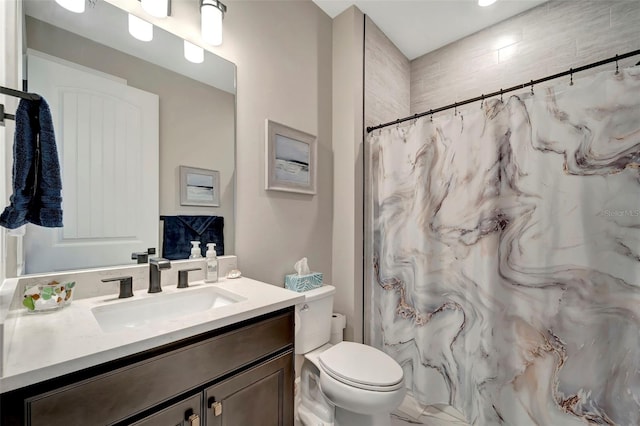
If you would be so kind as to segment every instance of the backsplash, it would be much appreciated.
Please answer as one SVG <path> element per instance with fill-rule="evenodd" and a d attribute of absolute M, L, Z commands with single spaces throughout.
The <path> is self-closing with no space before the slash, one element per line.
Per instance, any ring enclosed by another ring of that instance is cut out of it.
<path fill-rule="evenodd" d="M 52 281 L 64 282 L 75 281 L 76 285 L 74 289 L 73 299 L 80 299 L 113 295 L 117 297 L 119 290 L 119 282 L 101 282 L 102 279 L 124 276 L 131 276 L 133 280 L 133 286 L 134 296 L 137 291 L 147 291 L 149 280 L 149 264 L 135 264 L 134 265 L 102 268 L 31 275 L 19 278 L 10 309 L 22 309 L 22 295 L 27 285 L 48 283 Z M 178 279 L 178 272 L 183 269 L 196 268 L 201 268 L 201 270 L 189 272 L 189 281 L 204 280 L 205 259 L 195 259 L 175 260 L 171 262 L 171 269 L 161 271 L 161 286 L 176 286 Z M 229 270 L 237 268 L 237 257 L 232 255 L 218 257 L 220 277 L 225 277 Z"/>

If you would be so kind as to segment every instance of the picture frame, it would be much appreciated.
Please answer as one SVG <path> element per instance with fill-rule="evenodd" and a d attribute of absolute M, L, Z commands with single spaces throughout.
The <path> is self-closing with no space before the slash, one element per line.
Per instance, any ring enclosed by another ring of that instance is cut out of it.
<path fill-rule="evenodd" d="M 317 165 L 317 138 L 313 135 L 267 119 L 265 123 L 266 144 L 265 189 L 279 191 L 291 192 L 316 195 Z"/>
<path fill-rule="evenodd" d="M 186 206 L 195 206 L 216 207 L 220 207 L 220 186 L 219 171 L 205 169 L 185 166 L 179 166 L 180 174 L 180 204 Z"/>

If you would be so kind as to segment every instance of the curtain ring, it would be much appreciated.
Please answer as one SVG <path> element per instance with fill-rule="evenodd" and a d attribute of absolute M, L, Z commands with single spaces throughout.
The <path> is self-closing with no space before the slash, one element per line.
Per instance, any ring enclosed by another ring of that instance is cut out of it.
<path fill-rule="evenodd" d="M 533 80 L 531 80 L 530 88 L 530 92 L 533 97 L 534 94 L 534 87 Z"/>
<path fill-rule="evenodd" d="M 484 99 L 484 94 L 481 95 L 481 100 L 480 109 L 483 109 Z"/>
<path fill-rule="evenodd" d="M 574 69 L 570 68 L 570 86 L 573 86 L 574 85 L 573 80 L 573 70 Z"/>
<path fill-rule="evenodd" d="M 616 64 L 616 68 L 615 75 L 618 75 L 619 73 L 618 54 L 617 56 L 617 54 L 615 55 L 616 61 L 615 59 Z"/>
<path fill-rule="evenodd" d="M 454 102 L 454 116 L 457 116 L 457 102 Z"/>
<path fill-rule="evenodd" d="M 501 87 L 500 92 L 500 101 L 503 102 L 503 90 Z"/>
<path fill-rule="evenodd" d="M 433 122 L 433 112 L 432 108 L 429 112 L 430 116 L 430 121 Z"/>

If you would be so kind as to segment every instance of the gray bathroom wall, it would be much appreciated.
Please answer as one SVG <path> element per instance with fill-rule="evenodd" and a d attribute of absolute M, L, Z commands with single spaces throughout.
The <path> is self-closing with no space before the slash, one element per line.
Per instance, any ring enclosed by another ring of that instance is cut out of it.
<path fill-rule="evenodd" d="M 334 300 L 334 311 L 345 314 L 347 319 L 345 339 L 362 342 L 362 313 L 363 309 L 362 264 L 363 240 L 362 236 L 363 152 L 363 74 L 364 16 L 360 10 L 353 6 L 334 18 L 332 25 L 332 143 L 334 162 L 332 253 L 332 272 L 336 289 Z"/>
<path fill-rule="evenodd" d="M 417 113 L 512 86 L 633 50 L 640 49 L 640 0 L 579 0 L 559 1 L 553 0 L 496 25 L 411 61 L 411 114 Z M 580 76 L 609 69 L 614 70 L 616 65 L 608 65 L 580 73 Z M 638 62 L 640 57 L 620 61 L 620 66 L 630 66 Z"/>
<path fill-rule="evenodd" d="M 332 20 L 310 0 L 290 1 L 230 1 L 224 23 L 224 43 L 216 52 L 236 64 L 238 84 L 237 99 L 236 208 L 236 248 L 239 266 L 245 276 L 283 287 L 285 274 L 294 272 L 293 265 L 301 256 L 307 256 L 311 270 L 323 272 L 325 283 L 338 283 L 340 277 L 332 277 L 333 171 L 332 134 Z M 318 136 L 317 192 L 315 196 L 265 190 L 265 119 L 269 119 Z"/>

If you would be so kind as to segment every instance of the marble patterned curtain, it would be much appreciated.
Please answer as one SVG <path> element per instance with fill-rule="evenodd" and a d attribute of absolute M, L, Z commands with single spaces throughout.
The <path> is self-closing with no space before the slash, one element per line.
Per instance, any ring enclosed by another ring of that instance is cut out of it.
<path fill-rule="evenodd" d="M 409 390 L 421 404 L 447 404 L 458 409 L 472 425 L 640 425 L 640 66 L 616 73 L 606 72 L 571 85 L 560 81 L 552 88 L 485 102 L 483 108 L 473 105 L 461 114 L 435 118 L 424 117 L 404 126 L 394 126 L 373 132 L 368 141 L 370 164 L 370 260 L 369 342 L 392 356 L 403 366 Z"/>

